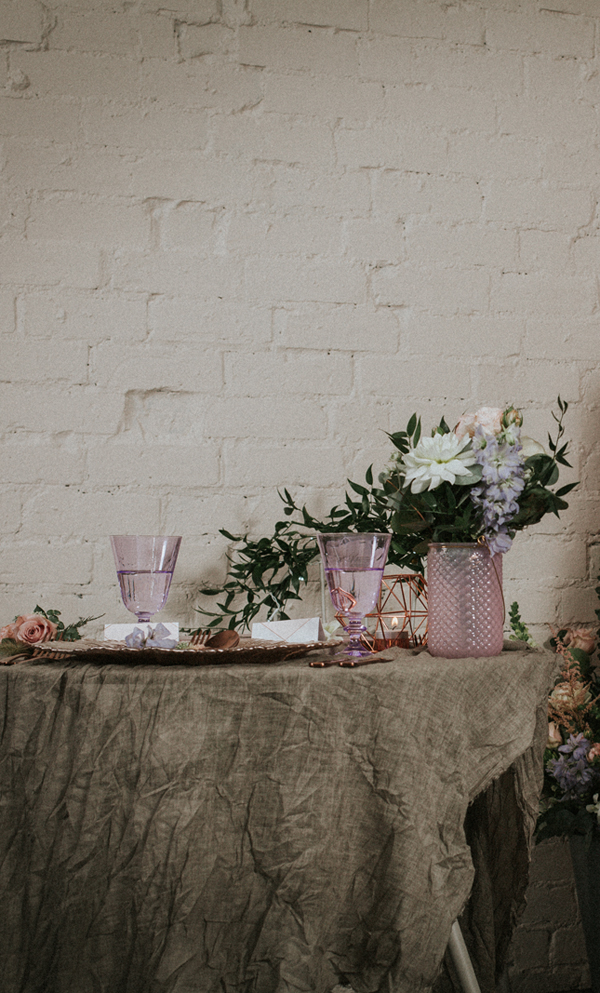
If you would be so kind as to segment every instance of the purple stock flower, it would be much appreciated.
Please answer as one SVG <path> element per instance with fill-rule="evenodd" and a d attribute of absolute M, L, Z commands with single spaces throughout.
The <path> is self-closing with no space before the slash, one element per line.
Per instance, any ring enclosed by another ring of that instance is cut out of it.
<path fill-rule="evenodd" d="M 587 757 L 591 744 L 581 732 L 575 736 L 571 734 L 566 744 L 559 747 L 560 758 L 549 760 L 546 766 L 547 770 L 551 773 L 564 793 L 566 799 L 573 799 L 588 792 L 599 779 L 598 772 L 594 767 L 589 765 Z"/>
<path fill-rule="evenodd" d="M 481 484 L 472 488 L 470 495 L 474 505 L 482 510 L 484 532 L 492 554 L 507 552 L 512 543 L 506 527 L 519 511 L 518 499 L 525 485 L 518 428 L 513 427 L 508 438 L 502 433 L 495 435 L 488 435 L 480 425 L 476 430 L 473 441 L 473 449 L 476 459 L 482 470 Z"/>
<path fill-rule="evenodd" d="M 506 529 L 501 527 L 498 531 L 492 534 L 487 537 L 487 544 L 491 555 L 506 553 L 510 548 L 512 544 L 512 538 L 507 534 Z"/>

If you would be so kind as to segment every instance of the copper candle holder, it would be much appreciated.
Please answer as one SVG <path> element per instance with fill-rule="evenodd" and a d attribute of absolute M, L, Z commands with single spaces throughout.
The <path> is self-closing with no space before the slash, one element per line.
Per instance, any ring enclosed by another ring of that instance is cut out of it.
<path fill-rule="evenodd" d="M 422 575 L 411 573 L 387 575 L 383 577 L 377 610 L 370 614 L 366 615 L 366 619 L 375 619 L 373 632 L 363 636 L 363 642 L 374 652 L 382 651 L 390 647 L 412 648 L 424 646 L 427 640 L 427 596 L 426 581 Z M 336 620 L 344 627 L 344 618 L 336 613 Z"/>

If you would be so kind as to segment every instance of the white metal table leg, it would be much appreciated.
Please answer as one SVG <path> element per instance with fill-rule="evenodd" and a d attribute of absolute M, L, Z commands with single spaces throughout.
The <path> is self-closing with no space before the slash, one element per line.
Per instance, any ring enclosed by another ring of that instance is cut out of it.
<path fill-rule="evenodd" d="M 455 921 L 452 926 L 451 934 L 449 939 L 448 948 L 461 983 L 464 993 L 481 993 L 463 937 L 458 921 Z"/>

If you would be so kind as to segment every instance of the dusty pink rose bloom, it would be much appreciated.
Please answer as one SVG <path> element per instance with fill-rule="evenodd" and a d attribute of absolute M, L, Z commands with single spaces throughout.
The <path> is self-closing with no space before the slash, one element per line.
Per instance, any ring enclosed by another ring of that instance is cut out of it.
<path fill-rule="evenodd" d="M 481 426 L 486 433 L 496 435 L 501 432 L 503 410 L 499 408 L 482 407 L 477 412 L 463 415 L 460 419 L 455 429 L 455 433 L 460 439 L 466 435 L 472 438 L 474 435 L 477 427 Z"/>
<path fill-rule="evenodd" d="M 15 636 L 17 640 L 26 644 L 35 644 L 47 641 L 52 639 L 56 633 L 58 626 L 41 615 L 35 614 L 33 615 L 25 615 L 18 617 L 15 623 L 17 630 Z"/>
<path fill-rule="evenodd" d="M 4 626 L 0 630 L 0 642 L 4 639 L 16 639 L 17 624 L 13 622 Z"/>
<path fill-rule="evenodd" d="M 548 748 L 555 748 L 563 744 L 561 733 L 554 722 L 549 722 L 548 729 L 548 738 L 546 746 Z"/>
<path fill-rule="evenodd" d="M 592 628 L 576 628 L 568 627 L 563 638 L 563 644 L 569 648 L 576 648 L 590 654 L 595 650 L 596 644 L 596 635 Z"/>
<path fill-rule="evenodd" d="M 588 762 L 590 763 L 596 758 L 600 757 L 600 743 L 594 743 L 588 752 L 587 757 Z"/>

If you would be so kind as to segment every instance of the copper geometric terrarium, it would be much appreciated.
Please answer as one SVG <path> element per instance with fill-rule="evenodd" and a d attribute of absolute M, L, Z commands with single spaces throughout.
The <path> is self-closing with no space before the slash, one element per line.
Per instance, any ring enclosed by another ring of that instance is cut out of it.
<path fill-rule="evenodd" d="M 377 610 L 365 617 L 369 632 L 362 640 L 374 653 L 393 646 L 405 648 L 413 648 L 425 645 L 427 638 L 427 595 L 426 582 L 423 576 L 415 573 L 387 575 L 383 577 Z M 344 618 L 336 613 L 336 619 L 344 626 Z"/>

